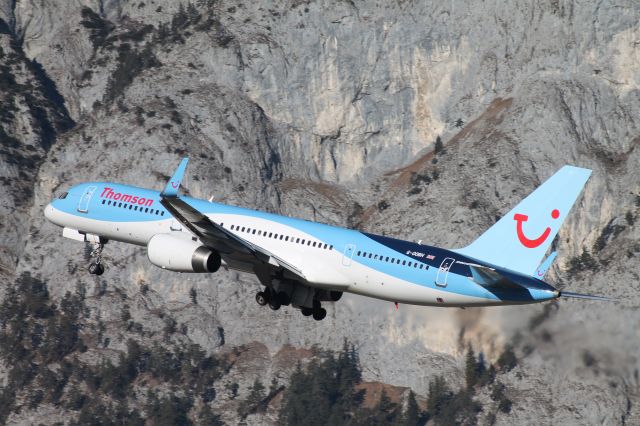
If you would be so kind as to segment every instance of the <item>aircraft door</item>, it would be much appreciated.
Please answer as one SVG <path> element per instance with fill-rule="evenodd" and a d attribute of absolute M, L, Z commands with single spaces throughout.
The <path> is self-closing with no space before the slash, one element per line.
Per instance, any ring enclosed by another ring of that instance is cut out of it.
<path fill-rule="evenodd" d="M 342 264 L 345 266 L 350 266 L 352 262 L 352 258 L 356 247 L 354 244 L 347 244 L 344 249 Z"/>
<path fill-rule="evenodd" d="M 93 194 L 96 190 L 96 186 L 88 186 L 80 199 L 77 209 L 79 212 L 86 213 L 88 212 L 89 203 Z"/>
<path fill-rule="evenodd" d="M 447 287 L 447 279 L 449 271 L 452 266 L 456 261 L 452 258 L 445 258 L 442 262 L 438 270 L 436 278 L 435 284 L 442 287 Z"/>

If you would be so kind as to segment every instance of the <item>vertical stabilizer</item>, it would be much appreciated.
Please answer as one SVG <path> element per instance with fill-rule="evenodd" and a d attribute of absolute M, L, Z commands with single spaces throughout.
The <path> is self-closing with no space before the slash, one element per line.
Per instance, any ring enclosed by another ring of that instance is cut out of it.
<path fill-rule="evenodd" d="M 591 174 L 591 170 L 567 165 L 563 167 L 527 197 L 470 245 L 454 251 L 484 262 L 528 275 L 534 275 L 545 254 Z"/>

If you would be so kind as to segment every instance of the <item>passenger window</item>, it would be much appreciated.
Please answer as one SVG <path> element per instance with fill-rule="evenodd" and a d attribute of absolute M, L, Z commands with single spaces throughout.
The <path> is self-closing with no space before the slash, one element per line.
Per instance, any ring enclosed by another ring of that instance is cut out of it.
<path fill-rule="evenodd" d="M 372 253 L 369 253 L 368 256 L 370 258 L 372 258 Z"/>
<path fill-rule="evenodd" d="M 260 230 L 258 230 L 258 235 L 261 236 L 262 235 L 262 231 Z"/>
<path fill-rule="evenodd" d="M 285 241 L 288 241 L 289 237 L 287 235 L 285 238 Z"/>
<path fill-rule="evenodd" d="M 309 241 L 311 240 L 307 241 L 307 245 L 310 246 L 311 245 L 311 241 Z"/>
<path fill-rule="evenodd" d="M 378 254 L 374 255 L 374 260 L 377 260 L 378 259 L 378 255 L 376 255 Z"/>
<path fill-rule="evenodd" d="M 299 243 L 300 239 L 301 238 L 296 238 L 296 241 L 294 242 Z"/>
<path fill-rule="evenodd" d="M 301 241 L 302 246 L 303 245 L 305 244 L 305 240 L 303 238 Z"/>
<path fill-rule="evenodd" d="M 105 204 L 105 200 L 102 200 L 102 204 L 104 205 Z"/>
<path fill-rule="evenodd" d="M 385 260 L 385 262 L 388 262 L 389 261 L 389 257 L 386 257 Z"/>
<path fill-rule="evenodd" d="M 127 207 L 131 210 L 133 206 L 131 205 L 130 205 Z"/>
<path fill-rule="evenodd" d="M 282 234 L 281 236 L 280 234 L 279 239 L 282 240 L 284 236 Z"/>
<path fill-rule="evenodd" d="M 138 206 L 136 205 L 134 208 L 135 212 L 136 211 L 138 210 Z"/>
<path fill-rule="evenodd" d="M 145 213 L 148 213 L 148 210 L 150 209 L 146 208 L 145 209 Z"/>
<path fill-rule="evenodd" d="M 406 261 L 403 260 L 402 263 L 402 265 L 406 265 Z"/>
<path fill-rule="evenodd" d="M 327 244 L 324 244 L 323 247 L 323 249 L 327 249 Z"/>
<path fill-rule="evenodd" d="M 161 216 L 164 216 L 164 213 L 166 212 L 162 211 L 161 214 Z"/>
<path fill-rule="evenodd" d="M 252 234 L 256 234 L 256 230 L 254 229 L 253 228 Z"/>
<path fill-rule="evenodd" d="M 65 192 L 61 193 L 58 197 L 58 199 L 65 199 L 67 197 L 68 193 L 69 192 Z"/>
<path fill-rule="evenodd" d="M 122 203 L 118 203 L 118 207 L 121 208 L 122 207 Z"/>
<path fill-rule="evenodd" d="M 359 250 L 357 253 L 357 256 L 361 256 L 361 252 Z"/>
<path fill-rule="evenodd" d="M 333 250 L 333 246 L 331 244 L 329 247 L 330 250 Z"/>

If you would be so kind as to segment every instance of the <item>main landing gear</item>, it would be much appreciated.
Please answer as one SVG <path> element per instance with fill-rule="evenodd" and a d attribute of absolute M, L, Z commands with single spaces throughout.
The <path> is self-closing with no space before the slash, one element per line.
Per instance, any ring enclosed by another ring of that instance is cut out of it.
<path fill-rule="evenodd" d="M 276 292 L 268 287 L 263 291 L 258 292 L 255 297 L 256 301 L 260 306 L 264 306 L 268 305 L 272 310 L 279 310 L 281 306 L 288 306 L 291 302 L 290 296 L 285 292 Z M 303 307 L 299 308 L 304 316 L 312 316 L 317 322 L 325 318 L 327 313 L 325 309 L 321 307 L 320 301 L 314 300 L 313 303 L 313 308 Z"/>
<path fill-rule="evenodd" d="M 99 276 L 103 274 L 105 270 L 104 266 L 101 263 L 101 255 L 104 247 L 104 243 L 100 242 L 96 242 L 98 243 L 93 243 L 93 249 L 91 252 L 90 257 L 94 260 L 89 264 L 88 270 L 90 274 Z"/>

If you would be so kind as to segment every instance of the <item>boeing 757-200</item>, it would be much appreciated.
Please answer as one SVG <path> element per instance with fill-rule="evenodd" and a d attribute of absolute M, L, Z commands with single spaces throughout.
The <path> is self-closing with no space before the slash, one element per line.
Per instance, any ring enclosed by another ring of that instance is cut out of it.
<path fill-rule="evenodd" d="M 222 267 L 255 274 L 264 288 L 256 294 L 256 301 L 275 310 L 286 304 L 301 310 L 302 314 L 321 321 L 327 314 L 321 303 L 339 301 L 344 291 L 398 303 L 420 305 L 458 307 L 524 304 L 548 301 L 562 296 L 599 299 L 605 298 L 560 291 L 542 280 L 555 257 L 555 252 L 542 261 L 555 236 L 591 174 L 590 170 L 567 165 L 563 167 L 470 245 L 464 248 L 449 250 L 368 233 L 178 195 L 180 186 L 188 161 L 185 157 L 162 192 L 137 187 L 105 182 L 82 183 L 61 194 L 45 207 L 45 217 L 63 228 L 63 236 L 94 244 L 89 272 L 100 276 L 104 271 L 101 255 L 105 242 L 118 241 L 146 247 L 149 261 L 160 268 L 178 272 L 213 273 Z"/>

